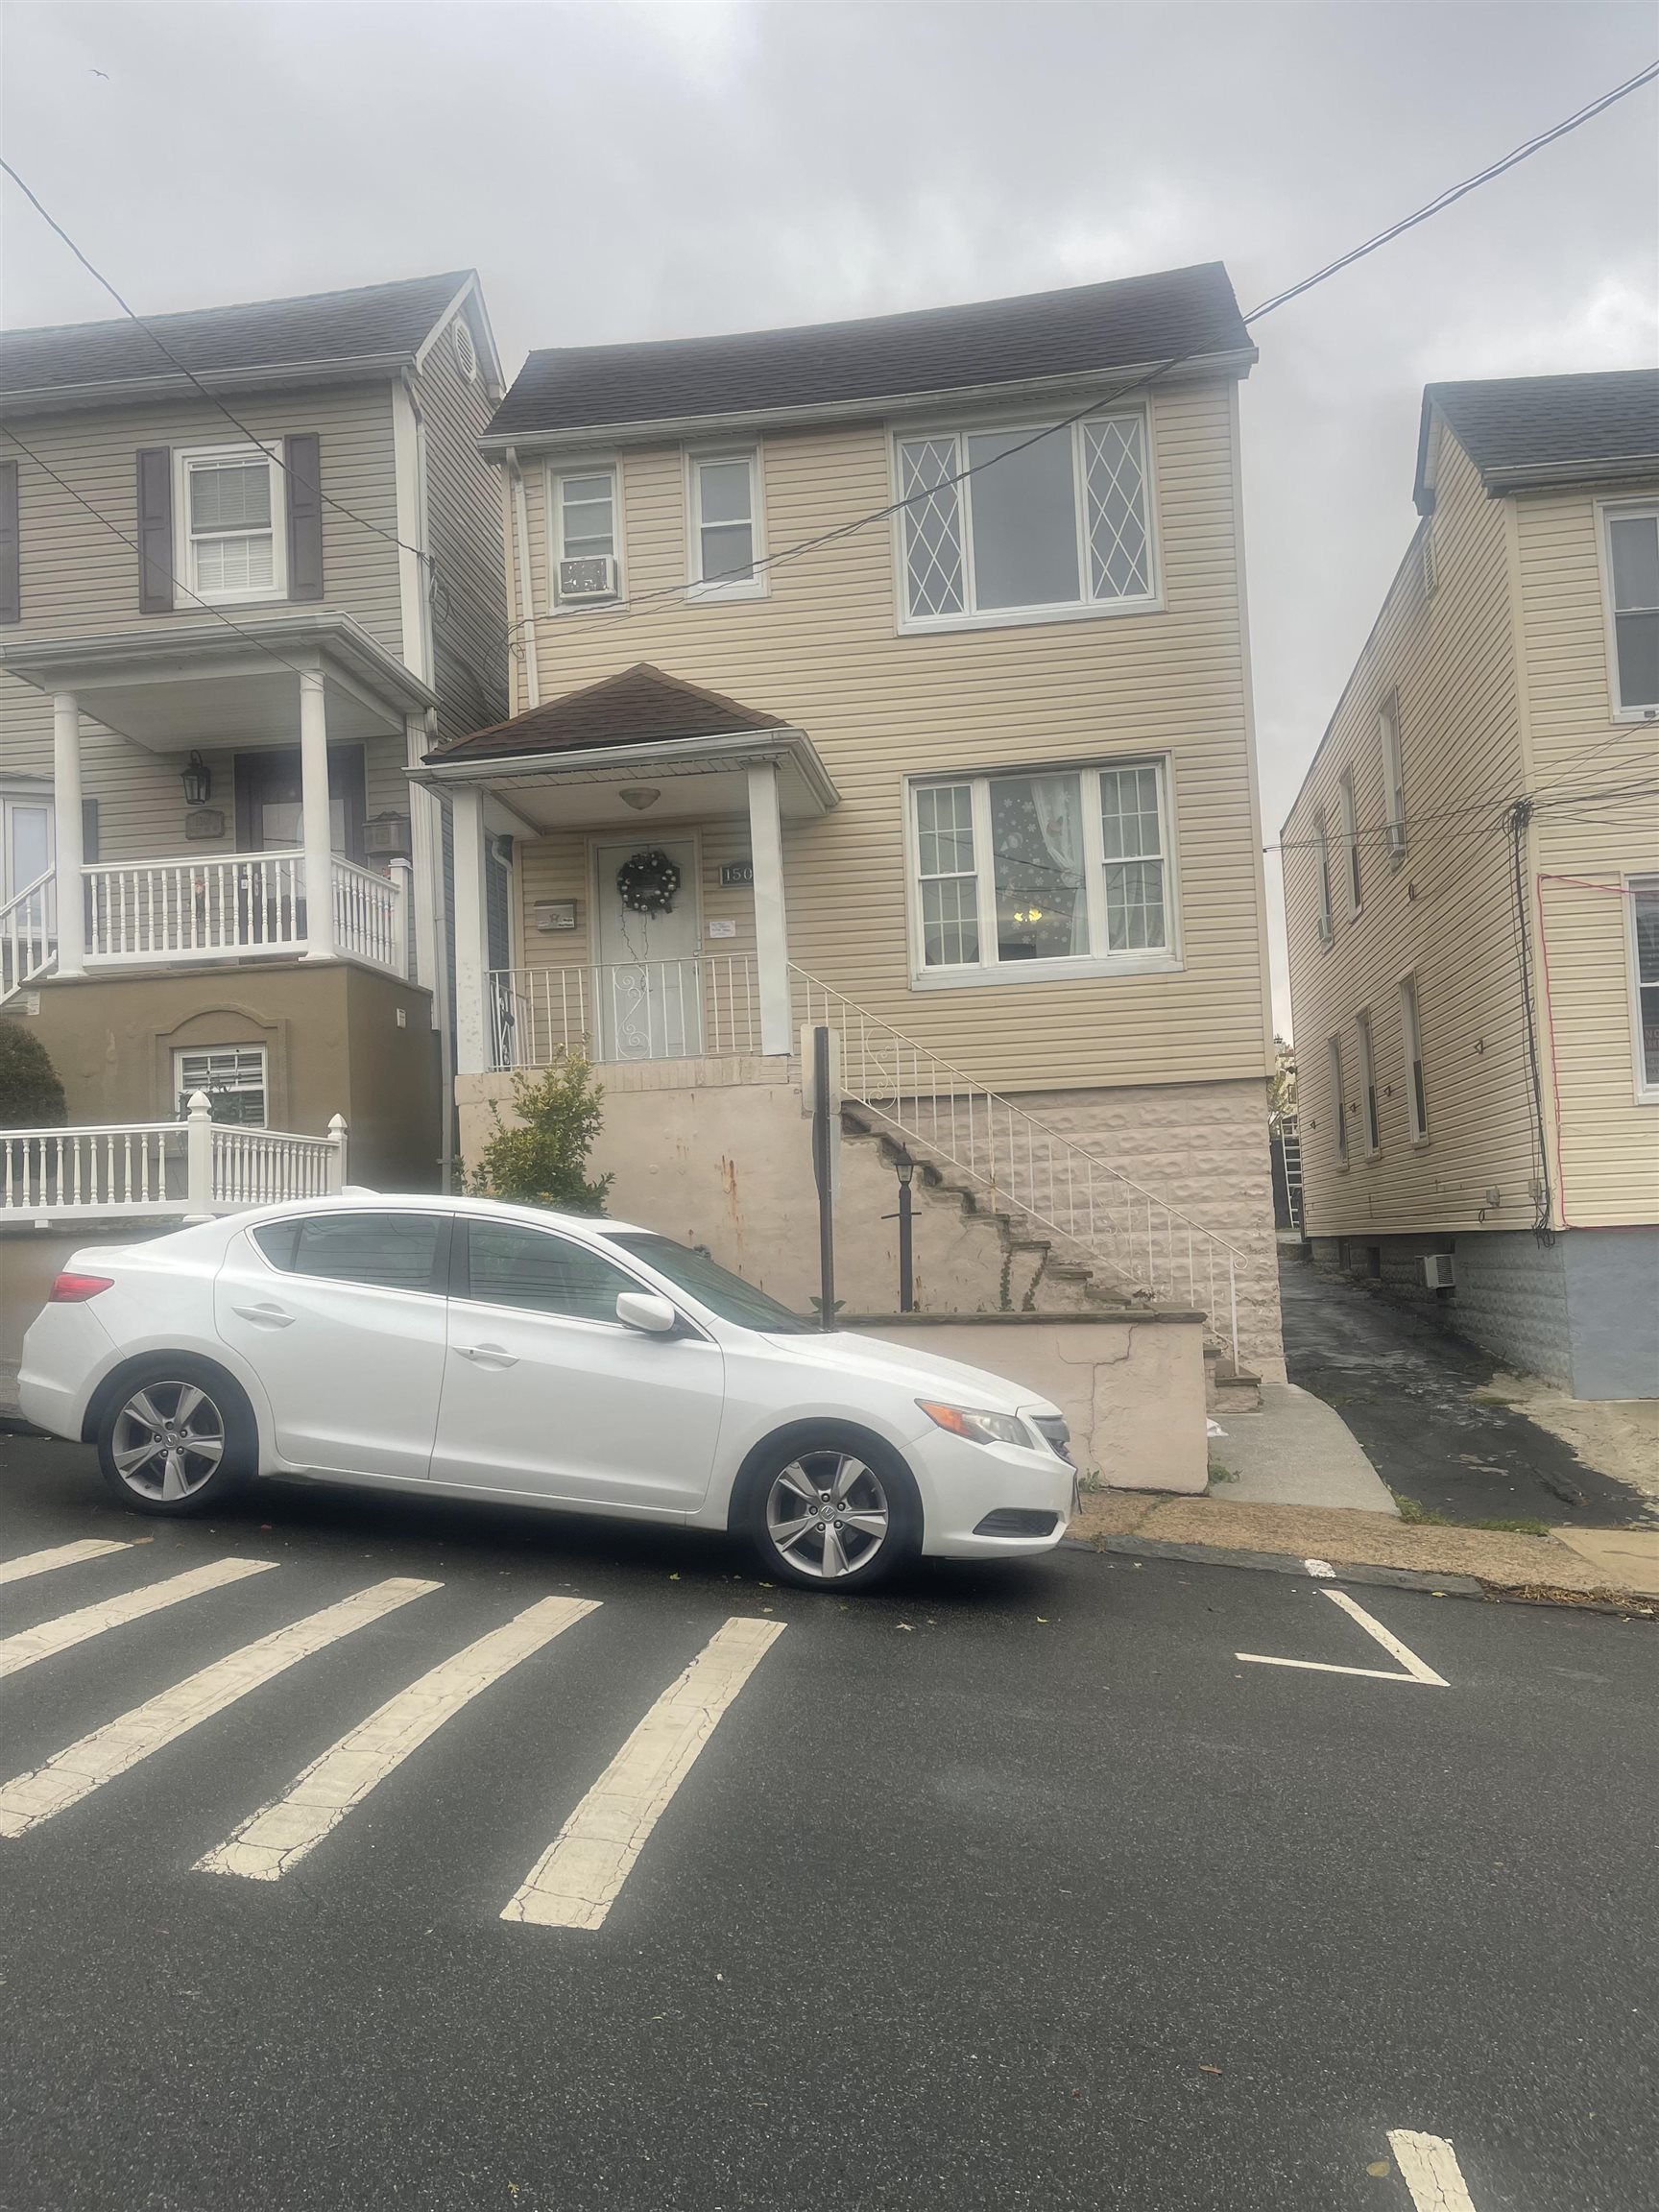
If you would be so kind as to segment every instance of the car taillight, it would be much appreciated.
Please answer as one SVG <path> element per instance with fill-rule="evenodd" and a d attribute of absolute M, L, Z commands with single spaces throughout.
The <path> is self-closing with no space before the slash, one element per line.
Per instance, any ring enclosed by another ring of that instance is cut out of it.
<path fill-rule="evenodd" d="M 72 1303 L 87 1301 L 113 1286 L 113 1280 L 109 1278 L 65 1271 L 57 1276 L 49 1295 L 49 1303 Z"/>

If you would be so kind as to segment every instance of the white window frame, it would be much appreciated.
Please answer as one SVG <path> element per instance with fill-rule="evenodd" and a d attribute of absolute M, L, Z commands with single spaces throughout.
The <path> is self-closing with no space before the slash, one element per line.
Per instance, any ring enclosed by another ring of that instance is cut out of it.
<path fill-rule="evenodd" d="M 208 605 L 265 603 L 288 598 L 288 525 L 285 472 L 278 444 L 241 442 L 231 445 L 176 449 L 174 456 L 175 571 L 190 597 Z M 197 541 L 190 524 L 190 473 L 192 467 L 245 463 L 257 454 L 266 460 L 270 478 L 273 552 L 273 584 L 268 588 L 217 590 L 203 588 L 198 578 L 194 555 Z"/>
<path fill-rule="evenodd" d="M 547 613 L 557 617 L 625 606 L 627 596 L 622 503 L 623 474 L 620 456 L 613 452 L 577 457 L 560 455 L 546 465 L 543 495 L 545 506 L 548 553 Z M 617 586 L 612 597 L 602 600 L 563 601 L 558 592 L 558 569 L 565 557 L 563 485 L 565 479 L 608 475 L 612 485 L 613 542 Z"/>
<path fill-rule="evenodd" d="M 685 449 L 685 493 L 687 529 L 686 559 L 691 601 L 723 601 L 763 599 L 769 595 L 768 572 L 762 565 L 766 557 L 763 448 L 759 443 L 692 446 Z M 751 521 L 755 573 L 749 578 L 704 580 L 702 566 L 701 469 L 712 463 L 745 464 L 749 470 Z"/>
<path fill-rule="evenodd" d="M 926 990 L 1082 980 L 1129 974 L 1180 973 L 1184 968 L 1181 934 L 1173 762 L 1168 753 L 1141 753 L 1077 761 L 1013 763 L 906 777 L 903 792 L 906 884 L 912 989 Z M 1091 951 L 1036 960 L 1001 961 L 997 956 L 996 887 L 989 785 L 1004 777 L 1076 775 L 1083 781 L 1084 880 Z M 1145 767 L 1157 769 L 1166 946 L 1117 952 L 1107 951 L 1106 865 L 1097 780 L 1102 772 Z M 974 964 L 926 966 L 916 795 L 923 788 L 965 784 L 971 791 L 980 960 Z"/>
<path fill-rule="evenodd" d="M 1430 1142 L 1430 1120 L 1427 1106 L 1427 1069 L 1423 1046 L 1420 992 L 1416 971 L 1411 971 L 1398 977 L 1407 1122 L 1411 1145 L 1418 1148 Z M 1422 1070 L 1422 1095 L 1420 1104 L 1416 1070 Z"/>
<path fill-rule="evenodd" d="M 1317 909 L 1317 931 L 1321 946 L 1328 950 L 1334 942 L 1334 912 L 1331 875 L 1329 825 L 1325 815 L 1322 811 L 1315 819 L 1315 860 Z"/>
<path fill-rule="evenodd" d="M 1341 813 L 1345 870 L 1345 888 L 1350 919 L 1358 919 L 1363 907 L 1363 890 L 1357 806 L 1352 768 L 1342 770 L 1339 780 L 1339 802 Z"/>
<path fill-rule="evenodd" d="M 1342 1046 L 1339 1033 L 1334 1033 L 1327 1038 L 1327 1071 L 1333 1094 L 1336 1118 L 1334 1138 L 1336 1166 L 1340 1171 L 1347 1171 L 1351 1162 L 1351 1147 L 1349 1143 Z"/>
<path fill-rule="evenodd" d="M 1374 1046 L 1370 1013 L 1367 1008 L 1355 1016 L 1358 1049 L 1358 1068 L 1360 1096 L 1359 1109 L 1363 1155 L 1369 1159 L 1378 1157 L 1382 1150 L 1380 1110 L 1378 1104 Z"/>
<path fill-rule="evenodd" d="M 1637 1104 L 1659 1105 L 1659 1079 L 1647 1079 L 1643 1039 L 1639 954 L 1636 927 L 1636 898 L 1639 893 L 1659 900 L 1659 876 L 1648 871 L 1625 875 L 1623 881 L 1627 903 L 1625 925 L 1632 1031 L 1634 1095 Z"/>
<path fill-rule="evenodd" d="M 1603 611 L 1610 714 L 1612 721 L 1637 724 L 1659 723 L 1659 703 L 1625 707 L 1623 701 L 1619 667 L 1613 562 L 1611 548 L 1611 523 L 1618 519 L 1654 517 L 1659 523 L 1659 503 L 1648 499 L 1628 501 L 1598 501 L 1596 505 L 1597 541 Z"/>
<path fill-rule="evenodd" d="M 239 1042 L 191 1046 L 173 1048 L 173 1094 L 175 1100 L 187 1100 L 195 1089 L 211 1089 L 208 1085 L 198 1083 L 186 1091 L 182 1066 L 187 1060 L 207 1058 L 217 1054 L 256 1055 L 258 1062 L 258 1087 L 261 1103 L 261 1119 L 256 1123 L 239 1123 L 232 1126 L 269 1127 L 270 1094 L 269 1050 L 264 1042 Z M 234 1092 L 241 1088 L 234 1084 L 229 1088 Z"/>
<path fill-rule="evenodd" d="M 1384 818 L 1391 859 L 1396 865 L 1407 855 L 1408 841 L 1401 747 L 1398 695 L 1391 692 L 1378 707 L 1379 743 L 1382 760 Z"/>
<path fill-rule="evenodd" d="M 1106 405 L 1070 425 L 1080 596 L 1078 601 L 980 611 L 975 606 L 971 473 L 957 485 L 957 524 L 965 605 L 962 613 L 917 616 L 911 613 L 902 482 L 902 445 L 934 440 L 955 440 L 957 470 L 966 469 L 967 440 L 975 435 L 1024 430 L 1034 432 L 1064 420 L 1069 409 L 890 424 L 889 464 L 894 515 L 892 538 L 899 634 L 926 634 L 1161 613 L 1165 608 L 1158 514 L 1154 410 L 1149 401 L 1126 406 Z M 1083 436 L 1089 424 L 1130 416 L 1141 421 L 1148 589 L 1144 595 L 1096 599 L 1089 595 L 1090 559 Z"/>

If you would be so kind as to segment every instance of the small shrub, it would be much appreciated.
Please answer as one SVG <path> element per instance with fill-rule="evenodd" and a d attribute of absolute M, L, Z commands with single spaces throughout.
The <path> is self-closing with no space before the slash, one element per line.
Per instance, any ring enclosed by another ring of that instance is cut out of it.
<path fill-rule="evenodd" d="M 64 1089 L 38 1036 L 16 1022 L 0 1018 L 0 1128 L 13 1129 L 63 1125 L 65 1118 Z"/>
<path fill-rule="evenodd" d="M 594 1082 L 590 1066 L 582 1057 L 565 1055 L 538 1080 L 520 1071 L 513 1075 L 513 1106 L 523 1126 L 504 1127 L 498 1107 L 492 1103 L 494 1132 L 484 1146 L 469 1180 L 471 1193 L 556 1211 L 582 1214 L 602 1214 L 613 1179 L 609 1173 L 592 1180 L 587 1174 L 588 1156 L 602 1122 L 602 1091 Z"/>

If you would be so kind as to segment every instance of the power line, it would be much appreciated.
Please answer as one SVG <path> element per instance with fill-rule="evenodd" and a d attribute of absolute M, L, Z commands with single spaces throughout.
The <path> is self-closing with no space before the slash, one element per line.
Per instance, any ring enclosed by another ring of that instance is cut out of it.
<path fill-rule="evenodd" d="M 169 364 L 252 444 L 267 453 L 285 473 L 293 475 L 288 463 L 252 431 L 164 343 L 151 324 L 136 312 L 51 213 L 12 165 L 0 156 L 0 170 L 9 177 L 81 264 L 127 315 L 150 339 Z M 433 555 L 409 543 L 322 490 L 320 482 L 316 488 L 323 502 L 380 538 L 436 568 Z"/>
<path fill-rule="evenodd" d="M 1523 143 L 1319 270 L 1270 298 L 1240 318 L 1246 328 L 1422 223 L 1575 130 L 1659 76 L 1657 60 L 1573 114 Z M 1017 445 L 986 460 L 964 468 L 949 478 L 773 554 L 758 557 L 751 565 L 751 575 L 776 567 L 833 541 L 881 522 L 1057 434 L 1163 377 L 1203 349 L 1194 348 L 1180 352 Z M 689 581 L 636 595 L 613 609 L 561 616 L 561 628 L 626 618 L 637 609 L 662 599 L 683 597 L 701 587 Z M 538 618 L 533 614 L 509 624 L 509 638 Z"/>

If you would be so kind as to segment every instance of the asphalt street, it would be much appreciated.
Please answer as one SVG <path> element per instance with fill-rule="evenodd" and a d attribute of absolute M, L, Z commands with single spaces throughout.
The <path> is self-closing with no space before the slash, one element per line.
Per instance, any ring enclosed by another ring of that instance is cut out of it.
<path fill-rule="evenodd" d="M 1418 1680 L 1315 1581 L 1066 1551 L 1018 1570 L 927 1568 L 881 1597 L 850 1602 L 766 1587 L 734 1546 L 595 1523 L 267 1484 L 213 1524 L 140 1521 L 106 1499 L 89 1451 L 0 1436 L 0 2206 L 7 2212 L 1423 2212 L 1389 2132 L 1414 2129 L 1451 2143 L 1472 2212 L 1649 2212 L 1659 2201 L 1653 1806 L 1659 1803 L 1659 1638 L 1647 1623 L 1365 1588 L 1352 1597 L 1442 1685 Z M 345 1738 L 352 1776 L 380 1775 L 276 1880 L 196 1868 Z M 359 1724 L 455 1653 L 550 1598 L 589 1601 L 405 1749 Z M 635 1731 L 689 1665 L 733 1619 L 752 1664 L 701 1708 L 703 1750 L 665 1798 L 626 1807 Z M 590 1824 L 602 1774 L 627 1847 L 601 1925 L 539 1925 L 501 1914 L 559 1838 Z M 246 1647 L 393 1577 L 433 1584 L 261 1678 Z M 274 1564 L 138 1616 L 126 1595 L 233 1558 Z M 4 1581 L 6 1563 L 100 1540 L 128 1546 Z M 1262 1665 L 1239 1652 L 1391 1676 Z M 79 1642 L 44 1624 L 84 1612 Z"/>

